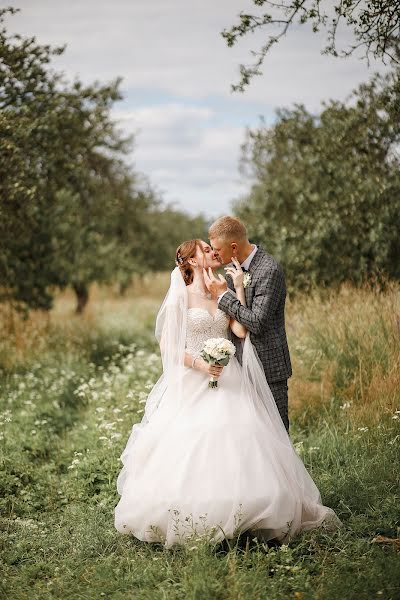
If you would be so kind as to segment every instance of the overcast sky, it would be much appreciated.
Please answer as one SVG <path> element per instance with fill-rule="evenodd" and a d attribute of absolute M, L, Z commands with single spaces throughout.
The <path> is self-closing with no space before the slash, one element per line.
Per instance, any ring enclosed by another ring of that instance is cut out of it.
<path fill-rule="evenodd" d="M 276 108 L 302 102 L 309 110 L 317 111 L 322 101 L 330 98 L 345 99 L 356 85 L 368 79 L 375 70 L 384 71 L 380 63 L 368 64 L 356 58 L 342 60 L 320 55 L 325 36 L 312 34 L 309 28 L 297 26 L 276 47 L 266 61 L 263 76 L 256 78 L 244 94 L 231 94 L 230 84 L 238 81 L 238 63 L 250 61 L 249 48 L 258 49 L 262 38 L 253 36 L 229 50 L 219 32 L 234 23 L 240 10 L 251 10 L 251 0 L 81 0 L 21 0 L 17 2 L 0 0 L 0 6 L 12 5 L 22 9 L 21 13 L 7 20 L 9 30 L 37 37 L 40 42 L 67 46 L 66 53 L 54 61 L 55 68 L 65 71 L 69 78 L 78 77 L 86 82 L 106 81 L 122 75 L 124 100 L 116 104 L 114 114 L 126 131 L 137 133 L 133 158 L 136 168 L 144 173 L 165 199 L 194 214 L 201 212 L 211 218 L 229 212 L 231 200 L 239 196 L 249 185 L 238 173 L 238 161 L 246 127 L 256 126 L 262 114 L 269 123 L 273 122 Z M 352 39 L 343 33 L 343 41 Z"/>

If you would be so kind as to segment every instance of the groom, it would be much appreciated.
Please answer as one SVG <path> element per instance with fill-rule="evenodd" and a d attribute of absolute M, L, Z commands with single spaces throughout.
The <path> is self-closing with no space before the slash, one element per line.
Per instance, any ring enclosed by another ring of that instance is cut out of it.
<path fill-rule="evenodd" d="M 235 294 L 232 280 L 229 276 L 226 281 L 214 277 L 206 278 L 206 284 L 213 297 L 218 297 L 218 307 L 246 327 L 250 333 L 250 338 L 262 363 L 267 380 L 286 430 L 289 431 L 288 407 L 288 388 L 287 381 L 292 373 L 291 364 L 285 328 L 285 317 L 284 313 L 286 293 L 284 274 L 280 265 L 262 247 L 251 244 L 248 239 L 245 227 L 239 219 L 229 216 L 224 216 L 215 221 L 209 229 L 209 239 L 215 255 L 224 266 L 230 263 L 233 257 L 237 258 L 243 270 L 248 271 L 245 293 L 247 307 L 242 306 Z M 241 341 L 232 334 L 232 339 L 236 346 L 237 358 L 241 363 Z"/>

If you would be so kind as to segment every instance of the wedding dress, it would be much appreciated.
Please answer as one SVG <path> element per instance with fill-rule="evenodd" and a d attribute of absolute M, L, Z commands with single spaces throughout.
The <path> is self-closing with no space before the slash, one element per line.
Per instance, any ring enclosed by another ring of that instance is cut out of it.
<path fill-rule="evenodd" d="M 156 404 L 149 408 L 141 424 L 136 424 L 121 458 L 124 465 L 116 483 L 121 497 L 115 509 L 115 526 L 118 531 L 148 542 L 162 542 L 168 547 L 192 537 L 207 536 L 210 541 L 217 542 L 225 537 L 229 539 L 248 529 L 263 540 L 275 538 L 285 543 L 300 531 L 321 526 L 337 527 L 342 524 L 332 509 L 322 505 L 319 491 L 296 453 L 280 418 L 261 367 L 248 335 L 244 342 L 243 367 L 234 356 L 223 370 L 216 389 L 208 388 L 208 374 L 184 366 L 174 373 L 174 380 L 163 377 L 155 387 Z M 206 340 L 215 337 L 228 338 L 229 317 L 219 308 L 213 316 L 204 308 L 188 308 L 186 303 L 179 309 L 184 313 L 185 331 L 183 350 L 193 355 L 199 354 Z M 167 361 L 174 348 L 164 348 L 164 371 L 168 372 Z"/>

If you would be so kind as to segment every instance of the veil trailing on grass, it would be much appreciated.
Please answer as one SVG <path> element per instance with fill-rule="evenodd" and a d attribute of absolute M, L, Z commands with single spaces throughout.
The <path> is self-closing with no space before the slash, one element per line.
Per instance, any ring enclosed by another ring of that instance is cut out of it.
<path fill-rule="evenodd" d="M 148 424 L 161 405 L 168 411 L 169 416 L 172 420 L 182 404 L 184 364 L 186 333 L 187 292 L 185 283 L 178 266 L 171 273 L 170 286 L 157 315 L 155 330 L 155 335 L 160 345 L 163 373 L 149 394 L 146 402 L 144 414 L 141 422 L 133 426 L 128 442 L 120 458 L 123 463 L 123 467 L 117 479 L 117 490 L 121 495 L 127 473 L 126 465 L 131 449 L 141 432 Z"/>
<path fill-rule="evenodd" d="M 260 360 L 254 347 L 251 342 L 249 332 L 244 341 L 242 360 L 242 373 L 241 394 L 248 402 L 252 402 L 255 409 L 260 406 L 260 400 L 262 407 L 261 418 L 269 422 L 270 434 L 273 443 L 285 465 L 291 486 L 297 491 L 296 496 L 299 500 L 293 520 L 288 524 L 287 539 L 300 528 L 304 530 L 311 529 L 323 522 L 329 527 L 335 528 L 342 525 L 334 511 L 328 507 L 322 505 L 320 493 L 317 487 L 297 453 L 283 423 L 268 383 Z"/>

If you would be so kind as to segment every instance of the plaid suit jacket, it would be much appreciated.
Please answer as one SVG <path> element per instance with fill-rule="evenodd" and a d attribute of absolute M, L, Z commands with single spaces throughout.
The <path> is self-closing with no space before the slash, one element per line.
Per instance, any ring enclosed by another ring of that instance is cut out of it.
<path fill-rule="evenodd" d="M 250 285 L 245 290 L 245 294 L 247 307 L 242 306 L 233 291 L 232 279 L 227 276 L 228 290 L 219 301 L 219 308 L 245 326 L 250 331 L 250 339 L 256 350 L 264 369 L 268 383 L 286 380 L 292 375 L 292 370 L 285 328 L 285 313 L 286 288 L 283 270 L 277 261 L 262 248 L 259 246 L 250 264 L 249 271 L 251 275 Z M 236 347 L 236 355 L 240 363 L 242 355 L 242 341 L 231 332 L 231 338 Z"/>

